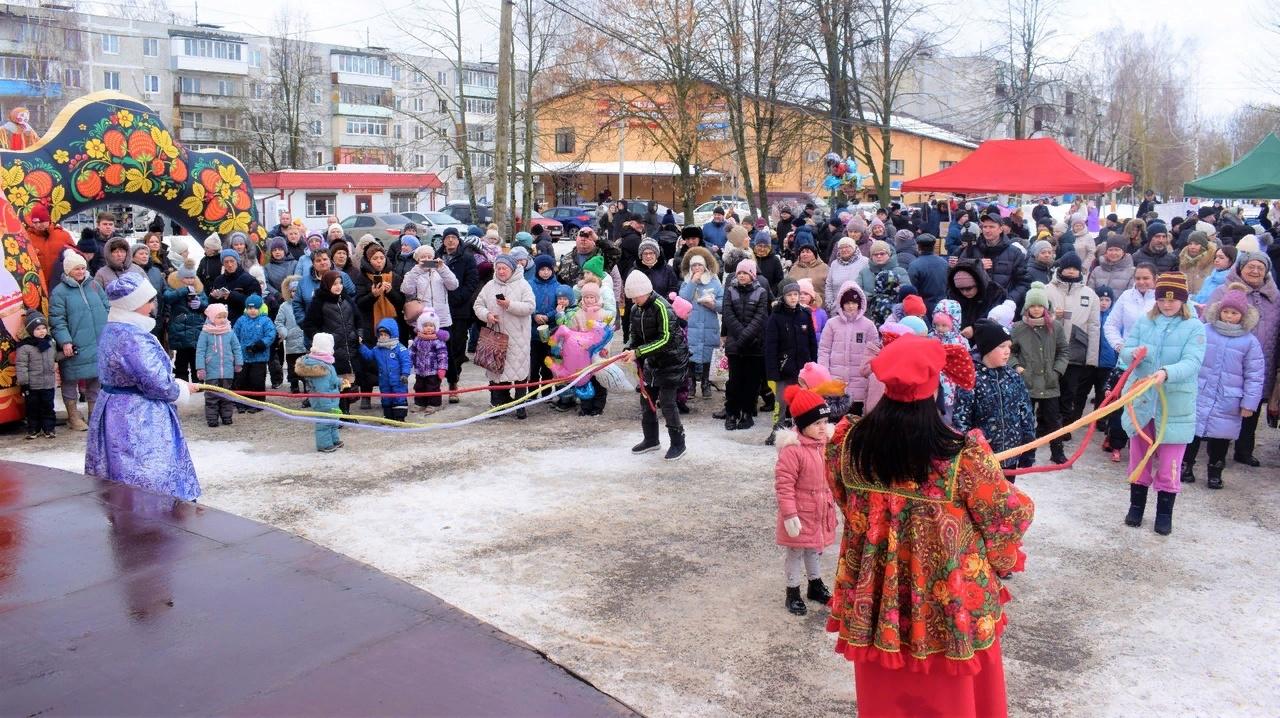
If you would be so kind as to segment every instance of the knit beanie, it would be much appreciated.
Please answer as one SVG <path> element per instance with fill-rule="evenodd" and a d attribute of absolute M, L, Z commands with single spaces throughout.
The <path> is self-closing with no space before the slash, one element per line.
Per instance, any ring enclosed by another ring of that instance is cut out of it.
<path fill-rule="evenodd" d="M 864 219 L 859 214 L 849 221 L 847 228 L 850 231 L 857 232 L 863 234 L 867 233 L 867 225 Z"/>
<path fill-rule="evenodd" d="M 415 322 L 415 327 L 419 332 L 427 325 L 439 328 L 439 316 L 433 308 L 428 307 L 421 312 Z"/>
<path fill-rule="evenodd" d="M 350 259 L 351 254 L 350 247 L 345 240 L 338 239 L 329 244 L 328 253 L 332 260 L 338 251 L 345 251 Z"/>
<path fill-rule="evenodd" d="M 751 243 L 752 247 L 759 246 L 768 246 L 772 244 L 772 237 L 767 229 L 763 229 L 756 232 L 753 237 Z"/>
<path fill-rule="evenodd" d="M 830 410 L 825 400 L 819 394 L 793 383 L 784 390 L 783 395 L 790 413 L 797 429 L 802 431 L 809 426 L 819 421 L 830 417 Z"/>
<path fill-rule="evenodd" d="M 892 247 L 885 240 L 876 240 L 871 243 L 868 254 L 873 255 L 878 252 L 884 252 L 892 255 L 893 253 Z"/>
<path fill-rule="evenodd" d="M 48 322 L 44 315 L 38 311 L 29 312 L 25 321 L 25 328 L 29 336 L 32 335 L 37 327 L 42 326 L 49 327 Z"/>
<path fill-rule="evenodd" d="M 533 258 L 533 263 L 536 271 L 546 268 L 550 268 L 554 270 L 555 264 L 554 258 L 549 255 L 544 254 L 540 254 Z"/>
<path fill-rule="evenodd" d="M 637 256 L 641 256 L 647 250 L 653 251 L 660 261 L 662 257 L 662 252 L 660 247 L 656 241 L 651 238 L 646 238 L 640 242 L 637 252 Z"/>
<path fill-rule="evenodd" d="M 408 247 L 412 251 L 421 246 L 421 242 L 416 238 L 412 236 L 401 236 L 401 243 L 402 247 Z"/>
<path fill-rule="evenodd" d="M 212 303 L 207 306 L 204 312 L 206 317 L 210 322 L 215 321 L 218 316 L 229 314 L 228 306 L 226 304 L 218 303 Z"/>
<path fill-rule="evenodd" d="M 1205 233 L 1209 236 L 1214 236 L 1216 233 L 1216 227 L 1212 224 L 1207 222 L 1199 221 L 1195 223 L 1195 231 L 1200 231 Z"/>
<path fill-rule="evenodd" d="M 1063 269 L 1073 268 L 1082 273 L 1083 273 L 1083 263 L 1079 256 L 1074 251 L 1070 251 L 1058 260 L 1058 268 L 1059 274 Z"/>
<path fill-rule="evenodd" d="M 758 271 L 757 263 L 751 259 L 742 259 L 737 265 L 735 269 L 735 273 L 748 273 L 753 281 L 756 279 Z"/>
<path fill-rule="evenodd" d="M 220 237 L 216 234 L 210 234 L 203 242 L 203 248 L 207 251 L 221 251 L 222 247 L 222 243 Z"/>
<path fill-rule="evenodd" d="M 806 293 L 812 296 L 816 296 L 815 289 L 811 278 L 806 277 L 798 279 L 796 283 L 801 294 Z"/>
<path fill-rule="evenodd" d="M 1250 306 L 1246 293 L 1247 287 L 1243 284 L 1232 282 L 1224 293 L 1218 303 L 1219 312 L 1223 309 L 1233 309 L 1237 311 L 1242 315 L 1246 315 Z"/>
<path fill-rule="evenodd" d="M 1167 235 L 1168 231 L 1166 225 L 1162 222 L 1158 221 L 1154 221 L 1148 225 L 1147 230 L 1146 238 L 1148 242 L 1154 237 L 1158 235 Z"/>
<path fill-rule="evenodd" d="M 1206 233 L 1199 231 L 1193 231 L 1188 237 L 1188 244 L 1193 243 L 1199 244 L 1203 249 L 1207 250 L 1209 246 L 1209 237 Z"/>
<path fill-rule="evenodd" d="M 1238 252 L 1257 252 L 1261 251 L 1261 247 L 1258 236 L 1251 233 L 1246 236 L 1240 238 L 1233 244 Z"/>
<path fill-rule="evenodd" d="M 264 303 L 264 302 L 261 296 L 257 294 L 253 294 L 245 300 L 245 308 L 252 308 L 261 309 Z"/>
<path fill-rule="evenodd" d="M 1113 232 L 1109 234 L 1105 245 L 1107 249 L 1113 248 L 1126 249 L 1129 241 L 1119 233 Z"/>
<path fill-rule="evenodd" d="M 321 277 L 320 284 L 316 291 L 319 292 L 328 292 L 335 282 L 341 282 L 343 275 L 342 273 L 334 270 L 328 270 Z"/>
<path fill-rule="evenodd" d="M 1039 256 L 1040 253 L 1047 249 L 1053 250 L 1053 246 L 1050 242 L 1042 240 L 1032 243 L 1029 253 L 1029 257 L 1033 259 Z"/>
<path fill-rule="evenodd" d="M 317 354 L 332 355 L 334 351 L 334 338 L 332 334 L 324 332 L 320 332 L 315 334 L 312 338 L 311 345 L 311 354 Z"/>
<path fill-rule="evenodd" d="M 918 294 L 918 292 L 913 285 L 909 284 L 899 285 L 896 295 L 896 301 L 900 303 L 904 302 L 908 297 L 914 294 Z"/>
<path fill-rule="evenodd" d="M 235 260 L 238 265 L 240 262 L 240 254 L 233 249 L 224 249 L 219 253 L 220 261 L 225 261 L 229 259 Z"/>
<path fill-rule="evenodd" d="M 1189 289 L 1187 277 L 1184 273 L 1177 271 L 1161 273 L 1155 283 L 1156 299 L 1174 299 L 1185 302 L 1189 299 Z"/>
<path fill-rule="evenodd" d="M 627 277 L 624 287 L 624 295 L 630 299 L 647 296 L 653 292 L 653 287 L 649 278 L 645 273 L 638 270 L 633 270 Z"/>
<path fill-rule="evenodd" d="M 1009 331 L 997 321 L 990 319 L 978 319 L 973 325 L 973 342 L 979 356 L 984 356 L 1005 342 L 1012 340 Z"/>
<path fill-rule="evenodd" d="M 896 242 L 908 242 L 914 239 L 915 235 L 910 229 L 901 229 L 894 233 L 894 238 Z"/>
<path fill-rule="evenodd" d="M 516 260 L 511 254 L 502 254 L 495 258 L 493 263 L 495 268 L 499 265 L 504 265 L 510 268 L 514 274 L 517 270 Z"/>
<path fill-rule="evenodd" d="M 529 251 L 523 246 L 514 246 L 509 253 L 512 258 L 515 262 L 526 261 L 529 259 Z"/>
<path fill-rule="evenodd" d="M 527 248 L 532 247 L 533 241 L 533 236 L 528 232 L 522 231 L 516 233 L 514 240 L 515 244 Z"/>
<path fill-rule="evenodd" d="M 903 301 L 903 311 L 906 316 L 915 317 L 923 317 L 926 312 L 926 306 L 924 300 L 915 293 L 906 297 Z"/>
<path fill-rule="evenodd" d="M 65 274 L 68 274 L 77 267 L 87 267 L 87 262 L 80 253 L 69 251 L 64 253 L 62 265 Z"/>
<path fill-rule="evenodd" d="M 1272 265 L 1270 257 L 1266 253 L 1259 251 L 1250 251 L 1240 250 L 1237 246 L 1237 255 L 1236 266 L 1241 270 L 1249 261 L 1258 261 L 1262 263 L 1269 274 L 1271 271 Z"/>
<path fill-rule="evenodd" d="M 268 252 L 271 253 L 278 249 L 287 251 L 287 243 L 283 238 L 275 237 L 268 244 Z"/>
<path fill-rule="evenodd" d="M 1108 284 L 1101 284 L 1095 288 L 1095 292 L 1099 299 L 1105 297 L 1113 301 L 1115 298 L 1115 292 Z"/>
<path fill-rule="evenodd" d="M 459 237 L 459 233 L 456 227 L 449 226 L 445 228 L 442 232 L 441 238 L 449 236 Z"/>
<path fill-rule="evenodd" d="M 1041 306 L 1047 309 L 1050 305 L 1045 283 L 1038 282 L 1032 282 L 1025 296 L 1023 305 L 1024 309 L 1031 306 Z"/>
<path fill-rule="evenodd" d="M 606 276 L 603 257 L 597 254 L 582 265 L 583 272 L 590 273 L 603 281 Z"/>
<path fill-rule="evenodd" d="M 856 249 L 857 245 L 856 241 L 850 237 L 846 236 L 839 239 L 837 243 L 837 249 L 842 248 L 847 246 Z"/>
<path fill-rule="evenodd" d="M 799 285 L 795 280 L 787 279 L 781 285 L 778 292 L 778 297 L 783 297 L 790 292 L 795 292 L 799 293 L 800 289 Z"/>
<path fill-rule="evenodd" d="M 928 328 L 923 319 L 917 316 L 904 316 L 899 324 L 909 328 L 916 336 L 926 337 L 928 333 Z"/>

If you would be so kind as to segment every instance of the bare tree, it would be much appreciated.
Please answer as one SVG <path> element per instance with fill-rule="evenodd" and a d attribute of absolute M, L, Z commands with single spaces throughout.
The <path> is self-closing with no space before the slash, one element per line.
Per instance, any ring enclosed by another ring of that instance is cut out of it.
<path fill-rule="evenodd" d="M 104 4 L 102 8 L 109 15 L 133 20 L 186 25 L 193 25 L 197 19 L 193 16 L 173 10 L 168 0 L 133 0 L 132 2 Z"/>
<path fill-rule="evenodd" d="M 522 226 L 528 227 L 534 202 L 533 191 L 533 164 L 539 143 L 536 122 L 536 108 L 546 90 L 541 80 L 544 72 L 552 62 L 557 47 L 556 28 L 560 15 L 543 0 L 520 0 L 516 6 L 517 42 L 516 52 L 523 55 L 522 72 L 516 76 L 517 94 L 521 101 L 514 109 L 516 122 L 521 128 L 519 153 L 513 150 L 513 160 L 518 163 L 523 189 L 520 202 Z"/>
<path fill-rule="evenodd" d="M 1057 35 L 1058 0 L 1005 0 L 1005 13 L 995 22 L 1005 33 L 1004 41 L 995 48 L 996 69 L 995 90 L 1001 106 L 1012 124 L 1014 138 L 1021 139 L 1028 137 L 1027 120 L 1034 109 L 1046 103 L 1045 92 L 1048 87 L 1059 80 L 1066 61 L 1046 55 L 1045 48 Z"/>
<path fill-rule="evenodd" d="M 313 46 L 307 41 L 308 23 L 305 13 L 285 8 L 276 16 L 274 36 L 270 38 L 269 56 L 260 74 L 253 78 L 249 87 L 245 88 L 247 105 L 244 113 L 251 153 L 257 158 L 257 164 L 268 171 L 308 166 L 306 155 L 318 143 L 310 138 L 315 136 L 306 125 L 307 109 L 315 92 L 323 92 L 323 60 L 312 52 Z"/>

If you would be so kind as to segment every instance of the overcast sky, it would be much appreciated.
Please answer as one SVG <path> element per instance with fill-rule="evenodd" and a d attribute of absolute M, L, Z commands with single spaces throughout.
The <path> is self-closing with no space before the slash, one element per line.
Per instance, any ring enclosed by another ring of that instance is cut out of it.
<path fill-rule="evenodd" d="M 1280 16 L 1263 8 L 1276 0 L 1222 0 L 1208 5 L 1202 0 L 1063 0 L 1059 7 L 1058 38 L 1052 43 L 1057 53 L 1068 53 L 1100 32 L 1115 27 L 1133 27 L 1178 41 L 1192 39 L 1192 55 L 1186 64 L 1196 72 L 1186 78 L 1187 89 L 1198 99 L 1203 116 L 1221 118 L 1248 101 L 1280 102 L 1280 82 L 1272 79 L 1269 92 L 1259 88 L 1257 68 L 1280 66 L 1280 35 L 1258 28 L 1257 15 L 1275 22 Z M 396 24 L 420 26 L 419 37 L 429 37 L 437 23 L 451 20 L 446 11 L 452 0 L 308 0 L 304 3 L 281 0 L 207 0 L 199 4 L 199 21 L 221 24 L 230 29 L 269 35 L 282 8 L 305 8 L 315 41 L 364 46 L 367 32 L 371 44 L 421 53 L 421 44 L 405 37 Z M 940 32 L 946 33 L 951 22 L 948 47 L 963 51 L 994 43 L 987 20 L 1004 6 L 1004 0 L 982 0 L 940 6 Z M 463 0 L 467 18 L 463 28 L 472 59 L 496 60 L 495 28 L 499 0 Z M 180 13 L 194 15 L 194 0 L 172 0 L 165 5 Z"/>

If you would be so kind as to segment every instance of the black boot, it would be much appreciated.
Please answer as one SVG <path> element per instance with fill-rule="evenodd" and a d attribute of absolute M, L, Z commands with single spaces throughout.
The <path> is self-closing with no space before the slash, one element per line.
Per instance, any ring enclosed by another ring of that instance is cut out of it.
<path fill-rule="evenodd" d="M 1137 527 L 1141 525 L 1147 501 L 1149 487 L 1137 484 L 1130 484 L 1131 504 L 1127 515 L 1124 520 L 1125 525 L 1132 527 Z"/>
<path fill-rule="evenodd" d="M 1181 465 L 1181 471 L 1180 482 L 1186 484 L 1195 483 L 1196 479 L 1193 470 L 1193 463 L 1183 462 Z"/>
<path fill-rule="evenodd" d="M 664 457 L 665 460 L 675 460 L 680 458 L 684 455 L 686 450 L 685 441 L 685 433 L 682 427 L 668 427 L 670 445 Z"/>
<path fill-rule="evenodd" d="M 800 594 L 800 587 L 787 587 L 785 605 L 789 612 L 798 616 L 803 616 L 807 614 L 807 607 Z"/>
<path fill-rule="evenodd" d="M 642 421 L 642 428 L 644 436 L 643 441 L 633 447 L 631 451 L 634 454 L 640 454 L 649 452 L 660 448 L 658 425 L 656 417 L 650 418 L 646 416 Z"/>
<path fill-rule="evenodd" d="M 738 430 L 740 418 L 736 415 L 730 415 L 725 417 L 724 422 L 724 427 L 726 431 Z"/>
<path fill-rule="evenodd" d="M 1234 461 L 1256 468 L 1261 466 L 1260 461 L 1252 454 L 1246 456 L 1238 455 L 1238 454 L 1233 457 Z"/>
<path fill-rule="evenodd" d="M 371 397 L 365 396 L 360 399 L 359 408 L 362 410 L 369 410 L 372 408 L 371 401 Z"/>
<path fill-rule="evenodd" d="M 752 428 L 754 425 L 754 418 L 750 415 L 744 414 L 740 414 L 737 420 L 737 424 L 736 428 L 740 430 L 744 430 Z"/>
<path fill-rule="evenodd" d="M 814 601 L 827 605 L 831 599 L 832 595 L 820 577 L 815 579 L 810 579 L 808 583 L 807 598 Z"/>
<path fill-rule="evenodd" d="M 703 399 L 707 399 L 711 398 L 711 392 L 712 386 L 709 379 L 710 365 L 708 364 L 699 365 L 700 371 L 701 395 Z"/>
<path fill-rule="evenodd" d="M 1161 535 L 1170 535 L 1172 528 L 1172 515 L 1174 503 L 1177 494 L 1171 492 L 1157 491 L 1157 498 L 1156 517 L 1154 523 L 1154 531 Z"/>
<path fill-rule="evenodd" d="M 763 396 L 760 411 L 767 414 L 772 412 L 775 407 L 775 397 L 774 393 L 770 392 Z"/>
<path fill-rule="evenodd" d="M 1208 467 L 1208 474 L 1207 485 L 1209 489 L 1223 489 L 1222 473 L 1225 467 L 1225 462 L 1211 462 Z"/>
<path fill-rule="evenodd" d="M 712 418 L 719 420 L 728 419 L 729 417 L 727 409 L 723 408 L 721 410 L 717 411 L 712 414 Z"/>

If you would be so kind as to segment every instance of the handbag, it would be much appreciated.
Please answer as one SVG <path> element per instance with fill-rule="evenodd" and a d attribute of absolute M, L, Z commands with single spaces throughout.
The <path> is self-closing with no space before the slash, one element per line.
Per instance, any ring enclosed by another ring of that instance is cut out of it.
<path fill-rule="evenodd" d="M 718 347 L 713 350 L 711 358 L 709 378 L 714 381 L 727 381 L 729 374 L 729 365 L 727 356 L 723 348 Z"/>
<path fill-rule="evenodd" d="M 425 304 L 422 300 L 410 299 L 405 302 L 403 310 L 404 319 L 408 324 L 412 325 L 424 309 Z"/>
<path fill-rule="evenodd" d="M 499 331 L 491 325 L 486 325 L 479 330 L 477 345 L 472 361 L 478 366 L 499 375 L 504 370 L 509 341 L 509 336 Z"/>

